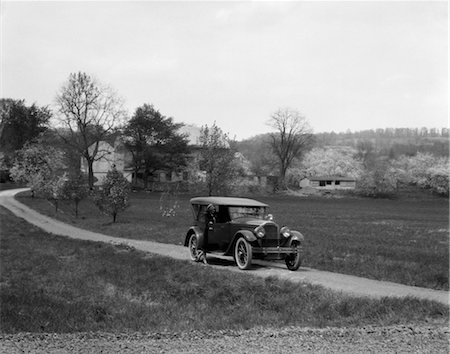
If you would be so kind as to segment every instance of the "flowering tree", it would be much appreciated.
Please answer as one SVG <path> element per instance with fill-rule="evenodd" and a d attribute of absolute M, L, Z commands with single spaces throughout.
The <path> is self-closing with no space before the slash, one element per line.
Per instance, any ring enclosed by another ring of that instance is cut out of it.
<path fill-rule="evenodd" d="M 361 175 L 363 168 L 362 163 L 354 158 L 356 151 L 350 148 L 333 149 L 319 148 L 315 148 L 305 154 L 302 163 L 303 168 L 306 176 L 336 176 L 357 178 Z"/>
<path fill-rule="evenodd" d="M 199 163 L 199 169 L 206 172 L 206 182 L 209 195 L 218 194 L 226 195 L 233 186 L 240 172 L 239 166 L 235 158 L 235 153 L 230 147 L 228 136 L 214 123 L 212 127 L 204 126 L 201 131 L 200 142 L 202 148 Z"/>
<path fill-rule="evenodd" d="M 67 180 L 66 174 L 61 176 L 55 176 L 46 182 L 41 188 L 40 193 L 49 201 L 54 205 L 55 209 L 55 213 L 58 213 L 59 201 L 66 199 L 64 191 L 65 184 Z"/>
<path fill-rule="evenodd" d="M 436 193 L 445 196 L 449 197 L 449 175 L 448 162 L 444 165 L 438 165 L 428 169 L 429 177 L 428 186 Z"/>
<path fill-rule="evenodd" d="M 372 197 L 391 197 L 396 193 L 397 189 L 398 181 L 398 177 L 397 170 L 388 164 L 378 164 L 376 168 L 372 169 L 366 169 L 363 173 L 358 180 L 357 185 L 357 192 L 363 196 Z"/>
<path fill-rule="evenodd" d="M 449 160 L 445 157 L 437 157 L 427 153 L 418 153 L 417 155 L 409 157 L 407 156 L 402 156 L 395 161 L 395 165 L 400 172 L 401 170 L 401 182 L 414 184 L 422 188 L 430 190 L 438 194 L 445 196 L 449 196 Z"/>
<path fill-rule="evenodd" d="M 62 175 L 65 166 L 63 162 L 63 154 L 62 152 L 51 147 L 36 143 L 37 144 L 26 144 L 23 149 L 19 150 L 11 171 L 10 170 L 11 176 L 15 181 L 24 183 L 31 188 L 33 198 L 36 192 L 45 192 L 52 188 L 49 185 L 55 184 L 58 177 Z"/>
<path fill-rule="evenodd" d="M 116 222 L 117 216 L 118 213 L 124 210 L 129 206 L 128 199 L 130 188 L 129 182 L 126 179 L 114 166 L 107 174 L 102 186 L 100 190 L 95 193 L 94 198 L 95 203 L 102 213 L 113 216 L 113 222 Z"/>

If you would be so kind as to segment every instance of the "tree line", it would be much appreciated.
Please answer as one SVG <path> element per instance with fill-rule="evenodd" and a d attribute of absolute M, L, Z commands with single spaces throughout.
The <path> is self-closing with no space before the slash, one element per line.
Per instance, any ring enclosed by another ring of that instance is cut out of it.
<path fill-rule="evenodd" d="M 86 73 L 72 73 L 56 94 L 53 113 L 48 107 L 25 106 L 24 101 L 2 100 L 1 110 L 2 148 L 2 170 L 10 170 L 15 166 L 15 171 L 26 162 L 21 160 L 27 154 L 18 154 L 21 148 L 31 149 L 25 143 L 52 145 L 65 151 L 63 167 L 65 179 L 78 178 L 81 157 L 87 165 L 87 182 L 89 189 L 93 190 L 95 182 L 93 164 L 112 153 L 102 142 L 113 143 L 119 136 L 131 157 L 128 167 L 133 170 L 134 184 L 139 175 L 143 178 L 145 188 L 152 174 L 158 170 L 167 170 L 178 171 L 186 168 L 188 159 L 205 174 L 207 193 L 212 195 L 229 191 L 237 177 L 244 173 L 236 154 L 236 144 L 214 123 L 210 128 L 206 125 L 201 128 L 200 153 L 197 159 L 193 159 L 187 137 L 179 132 L 182 123 L 174 123 L 173 118 L 165 116 L 150 104 L 144 104 L 136 109 L 132 117 L 128 118 L 121 99 L 114 90 Z M 287 170 L 305 147 L 311 137 L 311 131 L 305 118 L 294 110 L 280 109 L 271 116 L 269 124 L 277 131 L 270 135 L 273 152 L 278 159 L 279 185 L 283 189 Z M 17 128 L 25 122 L 29 125 L 26 128 L 27 134 L 23 134 L 23 127 Z M 25 181 L 36 188 L 40 189 L 39 185 L 31 181 Z M 16 174 L 16 178 L 24 178 L 25 174 Z"/>
<path fill-rule="evenodd" d="M 449 156 L 449 149 L 448 128 L 433 128 L 429 129 L 424 127 L 422 128 L 388 128 L 355 132 L 335 133 L 321 133 L 315 134 L 316 145 L 321 147 L 330 146 L 350 146 L 355 147 L 361 141 L 370 141 L 375 147 L 380 154 L 392 157 L 398 157 L 402 155 L 414 156 L 418 153 L 428 153 L 439 156 Z"/>
<path fill-rule="evenodd" d="M 416 128 L 387 128 L 380 128 L 367 130 L 355 131 L 353 132 L 349 130 L 345 132 L 327 132 L 315 134 L 319 138 L 332 140 L 337 138 L 350 139 L 348 138 L 359 139 L 384 138 L 440 138 L 438 137 L 449 138 L 449 129 L 444 127 L 442 128 L 430 128 L 426 127 Z"/>
<path fill-rule="evenodd" d="M 314 134 L 306 118 L 297 109 L 281 108 L 271 114 L 266 122 L 273 132 L 239 142 L 233 140 L 215 124 L 202 126 L 198 146 L 192 147 L 188 142 L 188 137 L 180 132 L 183 123 L 175 123 L 173 118 L 164 115 L 150 103 L 144 103 L 129 117 L 123 107 L 123 101 L 114 90 L 86 73 L 71 73 L 56 95 L 54 109 L 35 105 L 27 106 L 23 100 L 1 99 L 0 104 L 1 170 L 10 171 L 14 178 L 27 184 L 36 192 L 45 196 L 57 206 L 58 200 L 69 199 L 74 201 L 76 210 L 81 199 L 91 195 L 101 210 L 110 214 L 115 221 L 118 212 L 127 206 L 127 196 L 130 186 L 121 173 L 114 168 L 108 173 L 103 184 L 112 186 L 94 194 L 94 163 L 107 157 L 112 152 L 101 142 L 107 142 L 113 146 L 118 140 L 130 156 L 126 167 L 133 171 L 132 185 L 136 186 L 138 177 L 145 188 L 154 173 L 159 170 L 176 171 L 187 171 L 191 182 L 202 187 L 204 192 L 210 195 L 229 195 L 238 187 L 241 179 L 246 175 L 275 176 L 273 189 L 295 188 L 300 178 L 318 174 L 355 175 L 361 181 L 360 186 L 380 186 L 378 180 L 389 180 L 381 171 L 390 171 L 393 160 L 407 162 L 403 157 L 426 156 L 430 152 L 411 149 L 407 154 L 400 149 L 400 142 L 407 140 L 416 144 L 424 139 L 438 139 L 435 143 L 448 144 L 448 139 L 438 140 L 449 133 L 444 129 L 404 129 L 390 128 L 357 132 Z M 86 161 L 87 175 L 80 175 L 80 159 Z M 435 164 L 442 166 L 442 161 L 435 160 Z M 442 170 L 428 165 L 427 169 Z M 420 184 L 429 187 L 437 183 Z"/>
<path fill-rule="evenodd" d="M 1 120 L 0 124 L 1 146 L 1 171 L 7 171 L 14 180 L 30 187 L 33 195 L 45 197 L 55 205 L 55 213 L 61 200 L 73 200 L 76 216 L 80 201 L 90 195 L 100 210 L 112 216 L 115 222 L 118 212 L 127 208 L 130 186 L 121 173 L 113 165 L 102 184 L 102 188 L 95 189 L 94 163 L 107 157 L 112 152 L 104 142 L 114 145 L 118 137 L 132 157 L 126 166 L 133 170 L 134 181 L 141 175 L 145 188 L 150 176 L 157 170 L 179 171 L 187 168 L 188 161 L 194 177 L 204 174 L 198 182 L 202 182 L 208 194 L 229 194 L 238 177 L 245 173 L 240 163 L 234 143 L 215 123 L 211 126 L 203 125 L 199 142 L 199 153 L 193 157 L 191 148 L 188 143 L 188 137 L 180 133 L 179 129 L 183 124 L 174 122 L 172 117 L 165 116 L 151 104 L 144 104 L 136 109 L 133 115 L 128 119 L 121 99 L 114 90 L 86 73 L 72 73 L 56 94 L 54 111 L 47 107 L 27 106 L 23 100 L 2 99 L 0 107 Z M 305 143 L 299 138 L 303 134 L 302 129 L 306 126 L 305 119 L 294 112 L 281 110 L 272 117 L 273 126 L 280 132 L 272 135 L 272 146 L 280 161 L 280 173 L 282 182 L 288 168 Z M 88 167 L 86 175 L 80 174 L 80 162 L 82 158 Z"/>

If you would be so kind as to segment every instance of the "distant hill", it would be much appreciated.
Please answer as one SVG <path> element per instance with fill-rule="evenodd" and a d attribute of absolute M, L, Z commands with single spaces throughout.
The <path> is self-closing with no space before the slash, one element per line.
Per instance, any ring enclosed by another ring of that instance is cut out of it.
<path fill-rule="evenodd" d="M 385 155 L 393 158 L 402 155 L 414 155 L 419 152 L 428 153 L 438 156 L 449 156 L 449 130 L 446 128 L 439 129 L 435 128 L 430 129 L 424 128 L 387 128 L 385 129 L 367 130 L 354 132 L 336 133 L 321 133 L 315 134 L 316 142 L 316 146 L 320 147 L 331 146 L 347 146 L 356 147 L 359 141 L 370 141 L 379 155 Z"/>
<path fill-rule="evenodd" d="M 351 132 L 351 131 L 340 133 L 328 132 L 314 134 L 315 140 L 315 147 L 346 146 L 356 148 L 358 143 L 362 141 L 370 141 L 378 155 L 394 158 L 403 155 L 413 156 L 419 152 L 430 153 L 436 156 L 449 156 L 449 132 L 448 128 L 437 129 L 437 128 L 387 128 L 383 129 L 369 130 Z M 246 156 L 251 155 L 258 155 L 267 151 L 270 140 L 270 134 L 261 134 L 248 139 L 243 140 L 237 143 L 237 149 Z"/>

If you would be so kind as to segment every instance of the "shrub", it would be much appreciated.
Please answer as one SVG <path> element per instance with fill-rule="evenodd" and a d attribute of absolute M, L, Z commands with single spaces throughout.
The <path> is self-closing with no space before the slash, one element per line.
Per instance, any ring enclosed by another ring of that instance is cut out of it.
<path fill-rule="evenodd" d="M 56 214 L 58 211 L 59 201 L 67 198 L 66 197 L 64 191 L 65 185 L 67 181 L 67 177 L 65 175 L 61 176 L 55 176 L 41 185 L 39 191 L 42 195 L 54 205 Z"/>
<path fill-rule="evenodd" d="M 63 190 L 64 199 L 71 200 L 74 204 L 74 208 L 75 216 L 78 217 L 78 207 L 80 202 L 87 197 L 89 193 L 89 189 L 88 184 L 86 178 L 82 175 L 76 177 L 72 177 L 67 180 L 64 185 Z"/>
<path fill-rule="evenodd" d="M 107 174 L 102 186 L 98 191 L 94 192 L 94 199 L 95 203 L 102 213 L 113 216 L 113 222 L 116 222 L 117 216 L 118 213 L 124 210 L 129 206 L 128 199 L 130 189 L 130 185 L 122 173 L 118 172 L 114 166 Z"/>
<path fill-rule="evenodd" d="M 437 194 L 449 197 L 449 176 L 448 169 L 444 168 L 440 167 L 433 167 L 427 170 L 429 177 L 427 183 L 431 190 Z"/>
<path fill-rule="evenodd" d="M 378 168 L 378 169 L 367 171 L 362 175 L 358 181 L 356 190 L 357 194 L 370 197 L 392 197 L 396 193 L 398 181 L 396 175 L 395 170 L 391 168 Z"/>
<path fill-rule="evenodd" d="M 433 192 L 440 195 L 445 196 L 449 196 L 449 163 L 448 158 L 436 157 L 430 154 L 419 153 L 415 156 L 410 157 L 404 156 L 400 157 L 395 163 L 400 171 L 402 172 L 401 178 L 403 183 L 410 183 L 425 189 L 429 189 Z"/>

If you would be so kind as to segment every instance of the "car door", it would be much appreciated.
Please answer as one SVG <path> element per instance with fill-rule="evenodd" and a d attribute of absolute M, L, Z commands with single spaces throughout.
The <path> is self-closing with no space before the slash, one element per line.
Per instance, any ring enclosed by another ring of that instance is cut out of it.
<path fill-rule="evenodd" d="M 210 249 L 212 248 L 218 250 L 225 250 L 230 241 L 231 236 L 229 235 L 230 231 L 230 219 L 227 206 L 217 206 L 215 216 L 212 225 L 210 224 L 208 235 L 208 244 L 211 246 Z"/>

